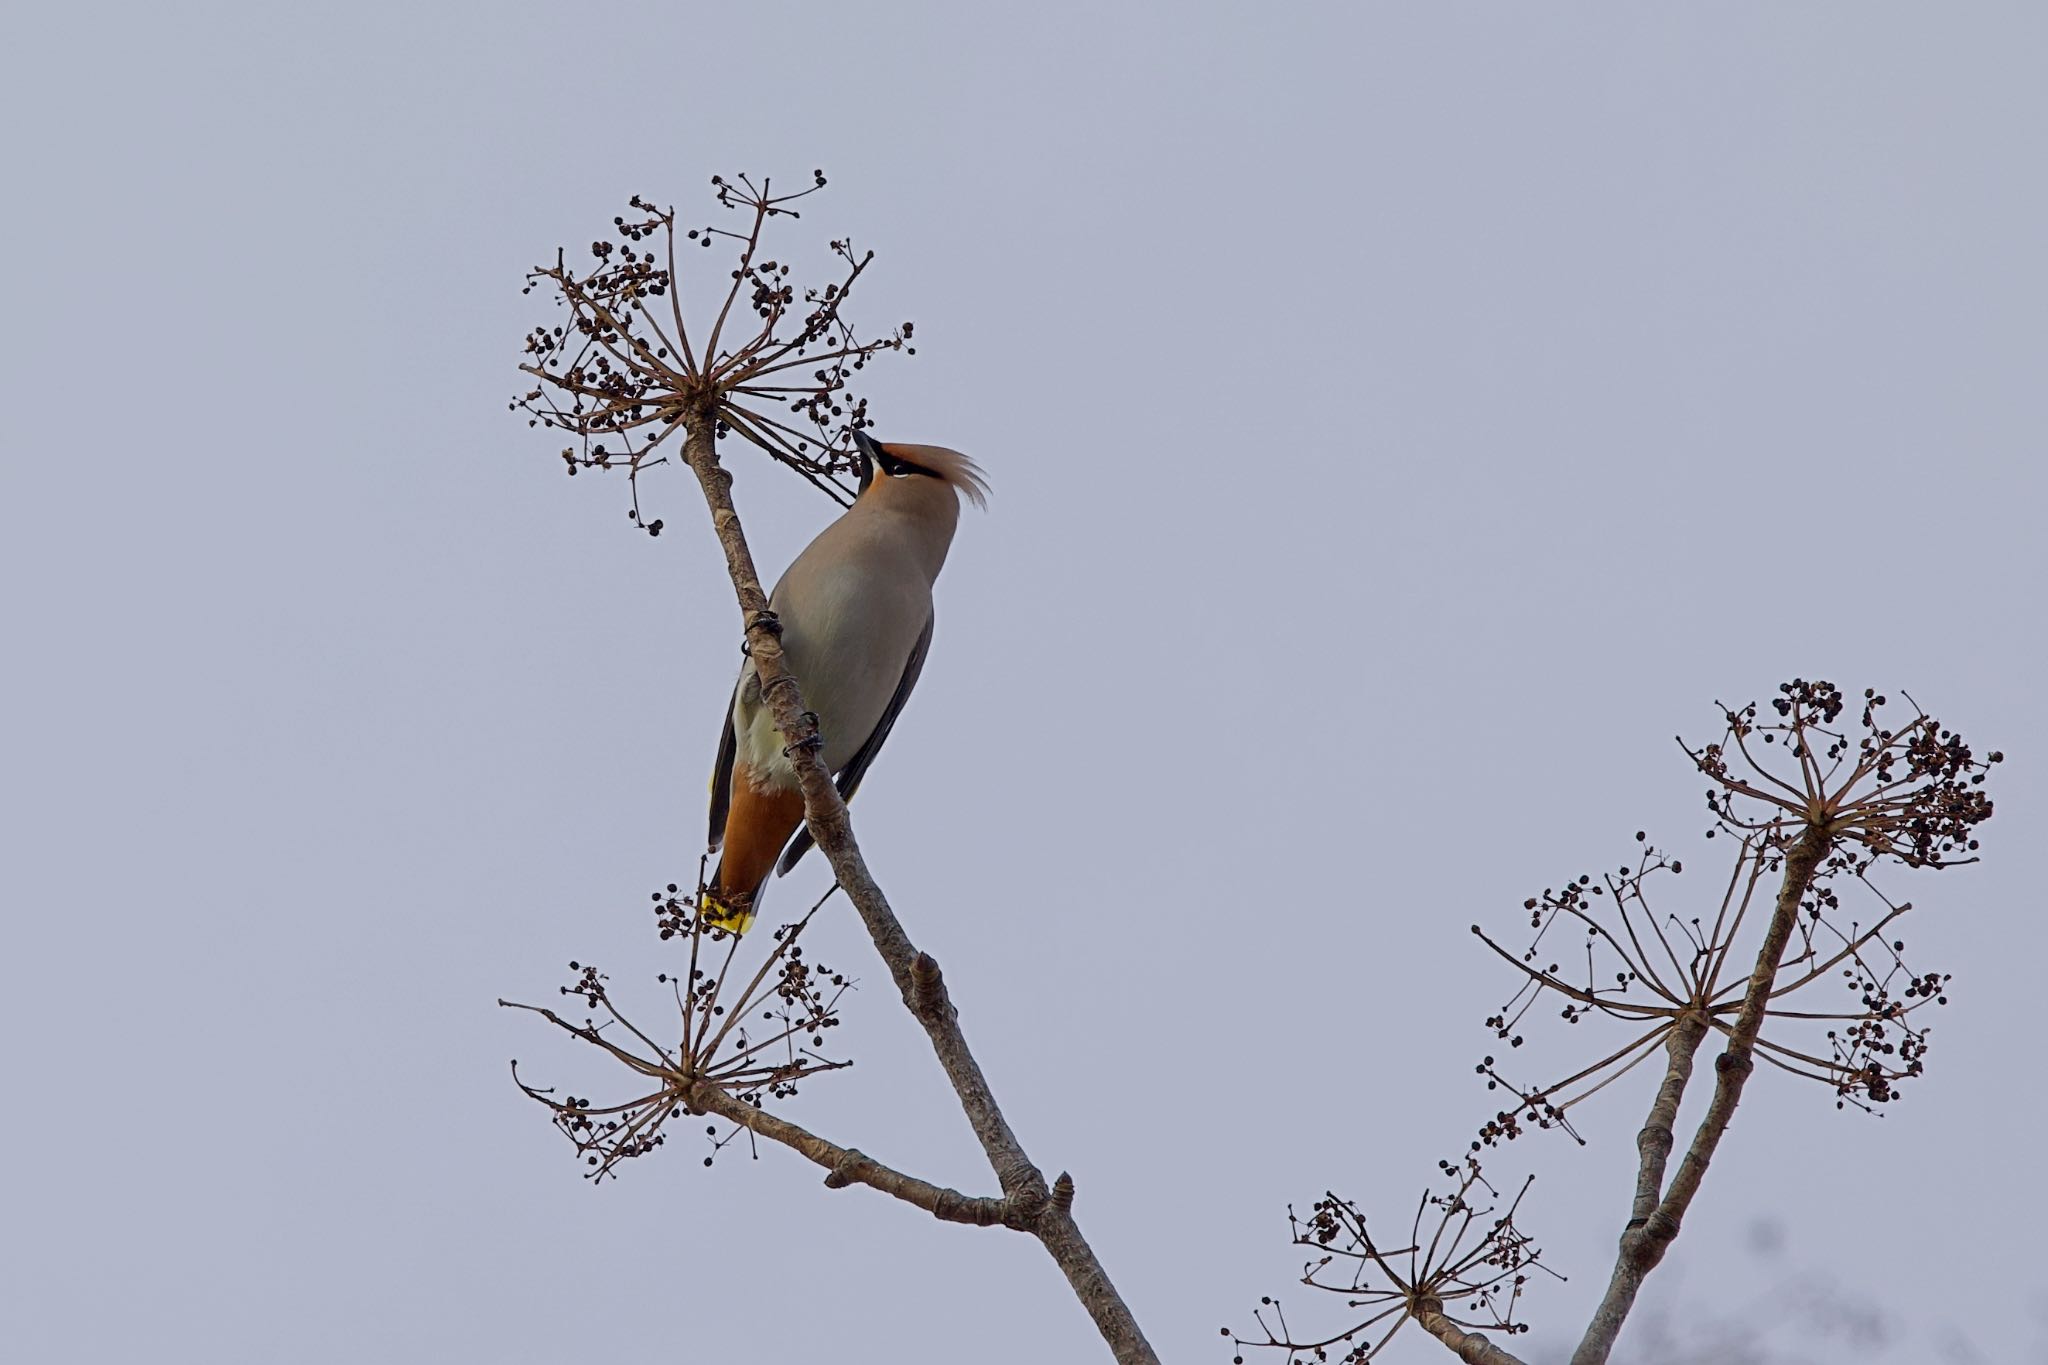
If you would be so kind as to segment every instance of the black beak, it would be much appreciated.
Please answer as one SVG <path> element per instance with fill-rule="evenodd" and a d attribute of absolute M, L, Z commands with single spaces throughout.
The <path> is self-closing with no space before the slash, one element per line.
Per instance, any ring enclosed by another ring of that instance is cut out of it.
<path fill-rule="evenodd" d="M 865 493 L 876 477 L 877 460 L 880 453 L 879 445 L 863 430 L 856 430 L 853 434 L 853 442 L 859 459 L 858 472 L 858 489 L 860 493 Z"/>
<path fill-rule="evenodd" d="M 862 458 L 863 468 L 861 487 L 864 492 L 877 473 L 892 476 L 913 471 L 915 467 L 887 451 L 882 444 L 869 436 L 865 430 L 856 430 L 853 435 L 854 442 Z"/>

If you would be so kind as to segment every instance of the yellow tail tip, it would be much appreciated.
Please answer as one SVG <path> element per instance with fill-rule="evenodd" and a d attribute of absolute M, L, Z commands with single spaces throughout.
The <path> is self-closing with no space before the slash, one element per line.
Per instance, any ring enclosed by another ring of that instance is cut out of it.
<path fill-rule="evenodd" d="M 743 902 L 737 906 L 730 904 L 709 891 L 702 894 L 700 909 L 700 921 L 705 928 L 723 930 L 737 937 L 745 934 L 751 927 L 755 919 L 755 913 L 751 905 Z"/>

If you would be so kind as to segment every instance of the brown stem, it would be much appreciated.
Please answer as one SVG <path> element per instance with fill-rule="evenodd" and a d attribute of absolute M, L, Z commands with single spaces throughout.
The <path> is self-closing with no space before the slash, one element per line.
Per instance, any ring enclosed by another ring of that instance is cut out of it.
<path fill-rule="evenodd" d="M 826 1185 L 833 1189 L 856 1183 L 866 1185 L 923 1209 L 942 1220 L 981 1226 L 1000 1224 L 1019 1225 L 1022 1212 L 1010 1199 L 971 1196 L 918 1179 L 878 1162 L 855 1149 L 841 1147 L 793 1123 L 741 1100 L 717 1085 L 700 1081 L 681 1094 L 690 1107 L 724 1118 L 770 1140 L 791 1148 L 827 1171 Z"/>
<path fill-rule="evenodd" d="M 700 481 L 746 625 L 750 657 L 791 758 L 804 799 L 807 827 L 868 931 L 908 1008 L 923 1026 L 1010 1205 L 1051 1254 L 1121 1365 L 1157 1365 L 1157 1358 L 1066 1207 L 1053 1205 L 1052 1192 L 1012 1131 L 966 1041 L 936 961 L 917 950 L 865 865 L 844 803 L 822 761 L 815 718 L 806 711 L 798 683 L 786 666 L 775 621 L 730 496 L 731 475 L 719 463 L 715 441 L 715 396 L 705 396 L 689 419 L 683 455 Z"/>
<path fill-rule="evenodd" d="M 1708 1030 L 1708 1017 L 1696 1011 L 1686 1011 L 1667 1040 L 1667 1072 L 1644 1125 L 1638 1135 L 1639 1163 L 1638 1183 L 1629 1228 L 1644 1228 L 1655 1213 L 1661 1198 L 1669 1154 L 1675 1145 L 1674 1128 L 1682 1097 L 1692 1075 L 1696 1053 Z"/>
<path fill-rule="evenodd" d="M 1688 1014 L 1673 1035 L 1671 1066 L 1638 1143 L 1643 1157 L 1632 1216 L 1623 1236 L 1610 1285 L 1572 1359 L 1572 1365 L 1605 1365 L 1645 1277 L 1655 1268 L 1676 1236 L 1716 1150 L 1729 1125 L 1754 1062 L 1756 1044 L 1783 955 L 1795 929 L 1801 904 L 1833 837 L 1826 825 L 1809 823 L 1802 837 L 1786 851 L 1782 879 L 1773 914 L 1725 1049 L 1716 1060 L 1716 1091 L 1668 1189 L 1662 1187 L 1665 1163 L 1672 1145 L 1671 1127 L 1692 1069 L 1692 1058 L 1707 1027 L 1705 1017 Z M 1681 1033 L 1693 1031 L 1681 1061 Z"/>
<path fill-rule="evenodd" d="M 1519 1358 L 1497 1346 L 1483 1333 L 1465 1331 L 1443 1314 L 1441 1304 L 1433 1299 L 1423 1299 L 1413 1311 L 1413 1315 L 1423 1328 L 1437 1338 L 1467 1365 L 1525 1365 Z"/>

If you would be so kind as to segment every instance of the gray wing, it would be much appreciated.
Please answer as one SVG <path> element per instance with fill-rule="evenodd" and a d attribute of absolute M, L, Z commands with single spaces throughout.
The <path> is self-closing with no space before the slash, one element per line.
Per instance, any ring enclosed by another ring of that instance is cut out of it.
<path fill-rule="evenodd" d="M 902 677 L 872 733 L 837 776 L 835 783 L 843 799 L 850 800 L 856 792 L 866 771 L 880 750 L 918 680 L 929 649 L 935 618 L 933 614 L 927 621 L 908 658 Z M 786 874 L 813 845 L 808 826 L 802 826 L 797 832 L 778 864 L 778 875 Z"/>
<path fill-rule="evenodd" d="M 729 704 L 710 784 L 710 796 L 708 846 L 713 852 L 720 848 L 730 806 L 732 773 L 736 758 L 736 735 L 733 720 L 734 706 Z"/>

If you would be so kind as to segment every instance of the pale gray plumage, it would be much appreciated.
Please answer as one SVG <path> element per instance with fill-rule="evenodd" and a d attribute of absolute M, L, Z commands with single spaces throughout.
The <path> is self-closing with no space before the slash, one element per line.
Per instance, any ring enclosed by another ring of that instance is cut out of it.
<path fill-rule="evenodd" d="M 981 504 L 986 490 L 972 461 L 946 448 L 870 441 L 857 438 L 869 466 L 854 504 L 814 539 L 787 569 L 771 595 L 785 658 L 819 724 L 824 762 L 845 797 L 853 794 L 918 679 L 933 630 L 932 590 L 957 526 L 961 495 Z M 803 830 L 795 773 L 750 660 L 735 687 L 712 784 L 710 843 L 727 854 L 710 887 L 726 903 L 745 896 L 747 919 L 776 852 L 786 872 L 810 845 Z"/>

